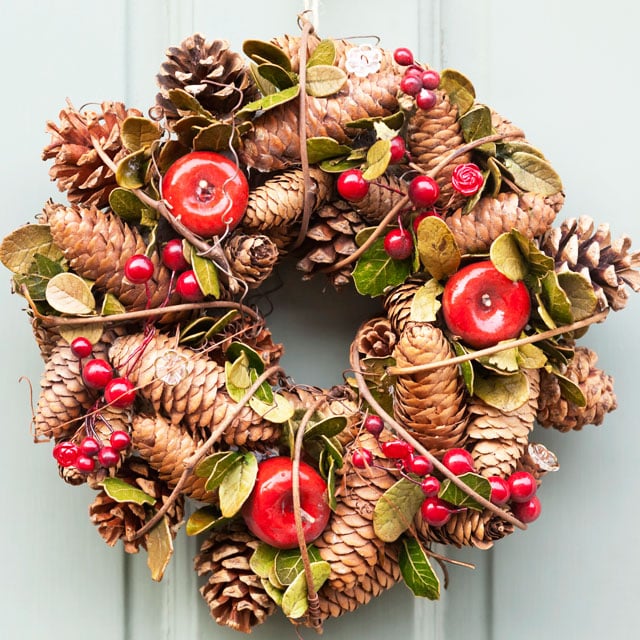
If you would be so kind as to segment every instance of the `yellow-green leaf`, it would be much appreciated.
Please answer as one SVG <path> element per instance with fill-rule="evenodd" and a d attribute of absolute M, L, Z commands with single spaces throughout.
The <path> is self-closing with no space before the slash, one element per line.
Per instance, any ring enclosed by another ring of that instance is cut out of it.
<path fill-rule="evenodd" d="M 518 243 L 510 231 L 502 234 L 492 242 L 490 249 L 490 258 L 495 268 L 508 278 L 514 281 L 524 280 L 528 272 L 528 265 L 520 250 Z"/>
<path fill-rule="evenodd" d="M 438 296 L 444 291 L 444 287 L 435 279 L 432 278 L 416 291 L 411 303 L 410 314 L 411 321 L 418 322 L 434 322 L 436 319 L 436 315 L 441 306 Z"/>
<path fill-rule="evenodd" d="M 386 542 L 394 542 L 411 526 L 413 519 L 424 499 L 424 495 L 419 485 L 405 478 L 401 478 L 379 498 L 374 509 L 373 518 L 374 532 L 382 540 Z"/>
<path fill-rule="evenodd" d="M 329 39 L 325 39 L 318 44 L 309 58 L 307 62 L 307 67 L 318 65 L 334 65 L 336 54 L 336 49 L 333 40 Z"/>
<path fill-rule="evenodd" d="M 275 557 L 274 564 L 275 576 L 279 585 L 284 586 L 292 584 L 296 577 L 304 572 L 304 566 L 302 561 L 301 552 L 297 547 L 292 549 L 279 550 Z M 308 550 L 309 558 L 311 562 L 317 562 L 322 559 L 317 548 L 313 545 L 309 545 Z"/>
<path fill-rule="evenodd" d="M 278 550 L 274 547 L 263 542 L 261 542 L 252 554 L 249 561 L 249 565 L 252 571 L 257 575 L 262 578 L 268 579 L 273 567 Z"/>
<path fill-rule="evenodd" d="M 256 68 L 256 72 L 263 78 L 278 90 L 280 90 L 292 87 L 297 81 L 295 74 L 288 72 L 280 66 L 272 63 L 261 63 Z"/>
<path fill-rule="evenodd" d="M 149 158 L 149 154 L 147 148 L 143 148 L 125 157 L 118 163 L 116 170 L 116 180 L 118 185 L 126 189 L 138 189 L 145 185 Z"/>
<path fill-rule="evenodd" d="M 225 123 L 215 122 L 200 130 L 194 137 L 192 143 L 194 151 L 227 151 L 230 147 L 235 134 L 235 130 L 233 126 Z"/>
<path fill-rule="evenodd" d="M 391 149 L 390 140 L 378 140 L 368 149 L 365 168 L 362 176 L 365 180 L 370 181 L 374 180 L 381 176 L 387 170 L 391 156 Z"/>
<path fill-rule="evenodd" d="M 490 135 L 494 132 L 492 125 L 490 109 L 484 105 L 476 105 L 469 110 L 459 119 L 459 123 L 466 142 L 474 141 Z M 477 149 L 494 156 L 496 152 L 496 146 L 493 142 L 484 144 Z"/>
<path fill-rule="evenodd" d="M 182 89 L 172 89 L 168 91 L 168 98 L 180 112 L 198 114 L 210 119 L 213 118 L 212 114 L 203 107 L 193 95 Z"/>
<path fill-rule="evenodd" d="M 478 358 L 478 362 L 497 371 L 498 373 L 503 372 L 512 373 L 519 370 L 518 354 L 518 350 L 515 346 L 510 348 L 506 348 L 491 355 Z M 505 342 L 505 348 L 509 343 Z"/>
<path fill-rule="evenodd" d="M 399 565 L 404 580 L 406 584 L 416 597 L 426 597 L 432 600 L 437 600 L 440 596 L 440 582 L 432 567 L 428 557 L 420 543 L 416 539 L 403 537 L 399 557 Z"/>
<path fill-rule="evenodd" d="M 301 573 L 296 578 L 288 587 L 283 596 L 281 605 L 284 614 L 288 617 L 294 619 L 302 618 L 308 609 L 307 588 L 307 584 L 305 574 Z M 313 587 L 315 591 L 319 590 L 331 573 L 331 566 L 327 561 L 312 562 L 309 568 L 311 568 Z"/>
<path fill-rule="evenodd" d="M 293 416 L 294 412 L 294 408 L 291 402 L 286 398 L 280 394 L 274 393 L 273 403 L 265 403 L 255 396 L 250 399 L 249 404 L 254 411 L 267 420 L 273 423 L 280 424 L 285 422 Z"/>
<path fill-rule="evenodd" d="M 243 352 L 234 362 L 225 361 L 225 374 L 227 383 L 232 384 L 237 390 L 247 390 L 251 385 L 251 380 L 249 372 L 248 361 L 246 356 Z M 233 398 L 237 401 L 241 398 Z M 247 391 L 243 391 L 241 396 Z"/>
<path fill-rule="evenodd" d="M 252 492 L 257 474 L 258 464 L 255 454 L 248 452 L 234 464 L 224 476 L 219 487 L 219 494 L 220 508 L 223 516 L 231 518 L 237 514 L 244 503 Z"/>
<path fill-rule="evenodd" d="M 316 164 L 322 161 L 333 158 L 346 156 L 351 152 L 351 148 L 338 142 L 332 138 L 328 137 L 312 137 L 307 139 L 307 151 L 309 164 Z"/>
<path fill-rule="evenodd" d="M 212 505 L 207 505 L 196 510 L 189 518 L 186 524 L 186 534 L 189 536 L 193 536 L 198 535 L 206 531 L 220 523 L 228 521 L 226 518 L 222 518 L 217 507 Z"/>
<path fill-rule="evenodd" d="M 474 387 L 475 395 L 491 406 L 500 409 L 505 412 L 514 411 L 526 403 L 529 398 L 530 393 L 528 380 L 522 370 L 508 376 L 498 374 L 483 376 L 476 376 L 474 383 Z"/>
<path fill-rule="evenodd" d="M 308 439 L 321 436 L 332 437 L 341 433 L 347 425 L 347 418 L 344 416 L 330 416 L 312 424 L 305 432 L 304 439 Z"/>
<path fill-rule="evenodd" d="M 270 598 L 275 602 L 277 606 L 281 606 L 283 594 L 282 590 L 277 588 L 268 578 L 260 578 L 261 583 L 265 591 Z"/>
<path fill-rule="evenodd" d="M 589 317 L 595 313 L 597 306 L 597 298 L 592 285 L 583 275 L 569 271 L 558 274 L 558 282 L 568 297 L 571 307 L 571 312 L 574 322 L 580 321 Z"/>
<path fill-rule="evenodd" d="M 216 299 L 220 297 L 220 286 L 216 267 L 213 261 L 198 255 L 196 249 L 192 247 L 191 258 L 191 264 L 195 273 L 196 279 L 204 296 L 212 296 Z"/>
<path fill-rule="evenodd" d="M 534 154 L 522 151 L 518 151 L 503 158 L 503 163 L 511 175 L 517 186 L 526 191 L 537 193 L 547 197 L 562 191 L 562 183 L 559 176 L 552 167 L 549 162 Z"/>
<path fill-rule="evenodd" d="M 168 519 L 165 515 L 157 525 L 153 527 L 146 536 L 147 554 L 147 564 L 151 572 L 151 578 L 155 581 L 161 581 L 173 554 L 173 540 L 170 529 Z"/>
<path fill-rule="evenodd" d="M 537 369 L 545 366 L 547 359 L 546 355 L 542 349 L 533 344 L 528 344 L 518 347 L 518 361 L 521 369 Z"/>
<path fill-rule="evenodd" d="M 435 215 L 423 219 L 418 226 L 417 237 L 418 241 L 417 246 L 420 261 L 433 278 L 440 280 L 454 273 L 458 269 L 461 259 L 461 252 L 452 233 L 444 221 Z"/>
<path fill-rule="evenodd" d="M 306 89 L 307 94 L 316 97 L 326 97 L 335 94 L 340 91 L 347 81 L 347 74 L 337 66 L 320 64 L 307 68 Z"/>
<path fill-rule="evenodd" d="M 297 85 L 269 95 L 264 96 L 257 100 L 244 105 L 236 114 L 239 118 L 247 117 L 256 112 L 262 112 L 267 111 L 296 98 L 300 91 L 300 87 L 298 83 Z"/>
<path fill-rule="evenodd" d="M 156 504 L 156 499 L 140 489 L 129 484 L 120 478 L 115 477 L 105 478 L 101 484 L 106 494 L 115 501 L 120 503 L 127 502 L 132 502 L 139 505 L 147 504 L 152 505 Z"/>
<path fill-rule="evenodd" d="M 101 315 L 105 316 L 118 314 L 126 312 L 126 309 L 114 295 L 108 292 L 103 299 L 103 303 L 101 309 Z"/>
<path fill-rule="evenodd" d="M 60 334 L 69 344 L 76 338 L 81 336 L 89 340 L 92 344 L 96 344 L 100 339 L 102 335 L 104 326 L 102 324 L 94 323 L 84 323 L 79 325 L 60 325 L 58 328 Z"/>
<path fill-rule="evenodd" d="M 125 119 L 121 126 L 121 138 L 124 146 L 130 151 L 134 152 L 149 146 L 161 137 L 161 131 L 156 123 L 144 117 L 130 116 Z"/>
<path fill-rule="evenodd" d="M 439 87 L 447 93 L 450 101 L 458 107 L 459 114 L 462 115 L 468 111 L 475 104 L 475 90 L 470 80 L 458 71 L 453 69 L 444 69 L 441 74 L 441 79 Z"/>
<path fill-rule="evenodd" d="M 242 49 L 246 56 L 250 58 L 257 63 L 270 62 L 281 67 L 287 71 L 291 71 L 291 63 L 284 51 L 275 45 L 268 42 L 250 39 L 243 41 Z"/>
<path fill-rule="evenodd" d="M 4 266 L 14 273 L 19 274 L 28 274 L 35 255 L 40 254 L 54 261 L 60 261 L 63 257 L 63 253 L 53 242 L 49 225 L 28 224 L 18 228 L 5 237 L 0 245 L 0 260 Z"/>
<path fill-rule="evenodd" d="M 64 272 L 57 275 L 52 278 L 47 285 L 45 294 L 47 302 L 55 309 L 61 313 L 73 315 L 86 315 L 92 313 L 95 309 L 95 300 L 90 288 L 86 281 L 78 275 L 68 272 Z"/>

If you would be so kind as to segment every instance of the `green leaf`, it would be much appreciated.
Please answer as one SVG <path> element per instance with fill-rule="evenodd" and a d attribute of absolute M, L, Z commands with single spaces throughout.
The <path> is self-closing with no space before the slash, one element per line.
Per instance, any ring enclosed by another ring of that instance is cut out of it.
<path fill-rule="evenodd" d="M 221 517 L 219 510 L 216 506 L 211 505 L 207 505 L 196 510 L 189 518 L 186 524 L 186 535 L 191 536 L 198 535 L 216 526 L 228 521 L 228 519 Z"/>
<path fill-rule="evenodd" d="M 253 490 L 257 474 L 258 466 L 257 458 L 253 452 L 247 452 L 225 473 L 219 488 L 220 508 L 223 516 L 230 518 L 236 515 Z"/>
<path fill-rule="evenodd" d="M 265 578 L 261 578 L 260 580 L 263 587 L 268 596 L 275 602 L 277 606 L 281 606 L 282 602 L 283 595 L 283 591 L 275 586 L 273 584 L 270 580 Z"/>
<path fill-rule="evenodd" d="M 438 296 L 444 291 L 444 288 L 436 279 L 432 278 L 416 291 L 411 303 L 410 318 L 412 322 L 435 322 L 437 313 L 441 306 Z"/>
<path fill-rule="evenodd" d="M 237 319 L 240 314 L 239 310 L 233 309 L 224 314 L 220 317 L 216 319 L 213 319 L 214 321 L 206 332 L 206 338 L 209 339 L 221 332 L 222 330 L 232 322 Z"/>
<path fill-rule="evenodd" d="M 352 168 L 359 167 L 362 163 L 362 159 L 355 159 L 357 158 L 350 159 L 336 158 L 334 159 L 329 159 L 321 161 L 320 168 L 327 173 L 341 173 Z"/>
<path fill-rule="evenodd" d="M 160 129 L 156 123 L 144 117 L 130 116 L 125 119 L 121 126 L 121 137 L 124 147 L 130 151 L 134 152 L 150 146 L 161 137 L 161 133 Z"/>
<path fill-rule="evenodd" d="M 217 121 L 211 119 L 202 115 L 189 115 L 181 118 L 172 125 L 173 130 L 177 136 L 180 144 L 189 148 L 189 150 L 192 148 L 194 139 L 198 134 L 201 131 Z"/>
<path fill-rule="evenodd" d="M 411 260 L 393 260 L 384 249 L 384 238 L 378 238 L 360 257 L 353 272 L 353 278 L 356 288 L 360 294 L 375 297 L 383 294 L 386 289 L 401 284 L 411 272 Z"/>
<path fill-rule="evenodd" d="M 195 469 L 195 476 L 203 478 L 209 478 L 207 485 L 211 482 L 211 487 L 207 486 L 207 490 L 212 490 L 218 487 L 225 474 L 233 464 L 240 460 L 241 454 L 235 451 L 219 451 L 208 456 L 199 463 Z"/>
<path fill-rule="evenodd" d="M 148 149 L 144 148 L 126 156 L 118 163 L 115 174 L 117 184 L 126 189 L 134 189 L 141 188 L 146 182 L 146 176 L 148 167 L 149 155 Z"/>
<path fill-rule="evenodd" d="M 542 152 L 528 143 L 515 140 L 517 141 L 501 142 L 497 143 L 496 149 L 498 157 L 502 159 L 510 156 L 517 152 L 524 152 L 536 156 L 544 161 L 546 159 Z"/>
<path fill-rule="evenodd" d="M 212 296 L 217 299 L 220 297 L 220 286 L 216 267 L 213 261 L 198 255 L 196 249 L 192 246 L 191 257 L 191 264 L 194 271 L 198 283 L 202 292 L 206 296 Z"/>
<path fill-rule="evenodd" d="M 308 95 L 316 97 L 325 97 L 333 95 L 339 92 L 347 82 L 347 74 L 337 66 L 317 64 L 308 68 L 306 74 L 306 91 Z"/>
<path fill-rule="evenodd" d="M 121 479 L 116 477 L 109 477 L 102 481 L 101 485 L 108 496 L 112 499 L 119 503 L 132 502 L 139 505 L 149 504 L 153 506 L 156 502 L 155 498 L 138 488 L 133 486 Z"/>
<path fill-rule="evenodd" d="M 233 342 L 227 349 L 225 355 L 227 359 L 233 361 L 237 359 L 241 354 L 245 354 L 249 368 L 255 369 L 258 374 L 262 374 L 264 372 L 265 366 L 264 362 L 258 352 L 249 346 L 241 342 Z"/>
<path fill-rule="evenodd" d="M 126 312 L 126 309 L 114 295 L 110 293 L 106 293 L 104 297 L 103 302 L 101 309 L 100 315 L 106 316 L 109 315 L 114 315 Z"/>
<path fill-rule="evenodd" d="M 526 191 L 538 193 L 544 196 L 550 196 L 562 191 L 562 181 L 549 162 L 534 154 L 522 151 L 518 151 L 503 158 L 503 164 L 509 172 L 517 186 Z"/>
<path fill-rule="evenodd" d="M 325 39 L 318 43 L 318 44 L 309 58 L 307 62 L 307 68 L 317 65 L 333 65 L 336 57 L 336 49 L 333 40 L 329 39 Z"/>
<path fill-rule="evenodd" d="M 508 376 L 495 374 L 484 376 L 477 376 L 474 382 L 474 389 L 475 395 L 491 406 L 500 409 L 505 412 L 514 411 L 526 403 L 529 398 L 529 385 L 526 377 L 523 372 L 519 371 Z"/>
<path fill-rule="evenodd" d="M 213 120 L 213 115 L 202 106 L 196 98 L 186 91 L 182 89 L 172 89 L 168 91 L 168 96 L 170 100 L 179 111 L 185 113 L 197 114 Z"/>
<path fill-rule="evenodd" d="M 528 238 L 514 228 L 510 233 L 518 246 L 520 252 L 527 264 L 528 280 L 534 277 L 543 277 L 550 271 L 554 271 L 554 260 L 539 249 L 533 240 Z"/>
<path fill-rule="evenodd" d="M 418 226 L 417 235 L 417 248 L 421 263 L 434 279 L 440 280 L 456 272 L 460 264 L 461 258 L 461 252 L 452 233 L 444 221 L 435 215 L 423 219 Z"/>
<path fill-rule="evenodd" d="M 363 128 L 369 130 L 373 130 L 378 122 L 384 123 L 388 127 L 393 130 L 398 131 L 401 129 L 404 123 L 404 111 L 398 111 L 388 116 L 380 117 L 381 116 L 364 118 L 349 122 L 344 125 L 348 128 Z"/>
<path fill-rule="evenodd" d="M 279 551 L 278 549 L 261 541 L 249 559 L 249 565 L 251 569 L 256 575 L 262 578 L 268 579 L 275 562 L 275 559 Z"/>
<path fill-rule="evenodd" d="M 0 260 L 4 266 L 14 273 L 21 274 L 29 274 L 35 254 L 39 254 L 57 262 L 63 258 L 63 253 L 53 242 L 49 225 L 28 224 L 18 228 L 5 237 L 0 245 Z"/>
<path fill-rule="evenodd" d="M 464 114 L 475 104 L 475 90 L 471 82 L 462 74 L 458 70 L 446 69 L 441 72 L 441 79 L 439 87 L 447 93 L 451 102 L 457 106 L 460 115 Z"/>
<path fill-rule="evenodd" d="M 161 581 L 165 571 L 171 559 L 174 550 L 172 537 L 168 519 L 165 515 L 146 535 L 147 559 L 147 564 L 150 570 L 152 580 L 157 581 Z"/>
<path fill-rule="evenodd" d="M 47 285 L 45 294 L 47 302 L 58 312 L 73 315 L 84 315 L 91 314 L 95 309 L 95 300 L 90 288 L 86 281 L 75 273 L 64 272 L 58 274 L 49 280 Z"/>
<path fill-rule="evenodd" d="M 403 579 L 415 596 L 422 597 L 426 597 L 432 600 L 437 600 L 440 596 L 440 582 L 432 567 L 428 557 L 419 542 L 413 538 L 403 537 L 399 555 L 399 564 Z"/>
<path fill-rule="evenodd" d="M 475 374 L 473 365 L 471 361 L 464 361 L 459 364 L 460 370 L 467 390 L 470 395 L 474 395 L 474 390 Z M 459 356 L 465 355 L 471 351 L 457 340 L 452 343 L 457 357 Z"/>
<path fill-rule="evenodd" d="M 351 152 L 351 148 L 345 145 L 340 144 L 332 138 L 328 137 L 312 137 L 307 139 L 307 151 L 309 164 L 315 164 L 328 159 L 339 157 L 343 157 Z"/>
<path fill-rule="evenodd" d="M 306 431 L 304 435 L 304 439 L 318 438 L 322 436 L 331 437 L 338 435 L 343 431 L 347 424 L 347 418 L 344 416 L 330 416 L 312 424 Z"/>
<path fill-rule="evenodd" d="M 554 374 L 560 387 L 562 397 L 566 400 L 574 404 L 579 407 L 586 407 L 586 398 L 581 388 L 575 382 L 555 371 Z"/>
<path fill-rule="evenodd" d="M 414 518 L 424 499 L 424 495 L 419 485 L 405 478 L 401 478 L 379 498 L 374 509 L 373 518 L 374 532 L 382 540 L 386 542 L 392 542 L 398 539 L 402 533 L 410 527 Z"/>
<path fill-rule="evenodd" d="M 561 324 L 570 324 L 573 320 L 571 302 L 559 283 L 558 276 L 554 271 L 549 271 L 542 280 L 542 297 L 544 305 L 554 322 Z"/>
<path fill-rule="evenodd" d="M 142 211 L 147 208 L 142 202 L 134 193 L 127 189 L 120 188 L 116 188 L 109 194 L 109 205 L 114 213 L 127 222 L 134 223 L 138 223 L 142 215 Z"/>
<path fill-rule="evenodd" d="M 294 408 L 291 402 L 286 398 L 280 394 L 275 393 L 272 403 L 266 403 L 262 401 L 254 395 L 250 399 L 249 404 L 254 411 L 267 420 L 273 423 L 280 424 L 285 422 L 293 416 Z"/>
<path fill-rule="evenodd" d="M 442 484 L 439 492 L 438 497 L 456 506 L 469 508 L 475 510 L 482 511 L 484 507 L 471 496 L 457 486 L 449 479 L 445 479 Z M 462 482 L 485 499 L 490 500 L 491 486 L 487 479 L 475 473 L 467 473 L 462 475 L 458 476 Z"/>
<path fill-rule="evenodd" d="M 283 67 L 268 62 L 257 65 L 256 72 L 269 83 L 274 86 L 277 90 L 281 90 L 289 88 L 295 85 L 297 80 L 293 74 L 286 71 Z"/>
<path fill-rule="evenodd" d="M 490 135 L 494 132 L 491 120 L 491 111 L 486 105 L 476 105 L 459 118 L 459 122 L 465 141 L 468 142 L 474 141 Z M 486 143 L 477 149 L 491 155 L 495 155 L 496 151 L 496 147 L 495 143 Z"/>
<path fill-rule="evenodd" d="M 255 396 L 260 401 L 271 405 L 274 401 L 274 393 L 268 381 L 263 381 L 260 386 L 256 389 Z M 259 376 L 255 369 L 250 369 L 250 375 L 251 385 L 257 382 Z"/>
<path fill-rule="evenodd" d="M 181 157 L 185 155 L 191 151 L 191 145 L 186 145 L 177 140 L 168 140 L 163 143 L 155 160 L 156 160 L 157 167 L 163 175 L 171 165 Z"/>
<path fill-rule="evenodd" d="M 103 332 L 104 326 L 100 324 L 82 323 L 83 324 L 63 325 L 59 325 L 58 328 L 61 337 L 70 344 L 75 338 L 82 336 L 94 344 L 98 343 L 102 336 Z"/>
<path fill-rule="evenodd" d="M 234 392 L 237 390 L 241 392 L 240 398 L 233 398 L 237 402 L 252 384 L 249 370 L 247 354 L 241 353 L 233 362 L 225 361 L 225 376 L 226 382 L 234 387 Z"/>
<path fill-rule="evenodd" d="M 231 147 L 236 131 L 232 125 L 224 123 L 217 122 L 200 129 L 193 139 L 192 144 L 194 151 L 227 151 Z"/>
<path fill-rule="evenodd" d="M 521 369 L 538 369 L 544 366 L 547 362 L 547 357 L 542 349 L 533 344 L 526 344 L 518 347 L 518 362 Z"/>
<path fill-rule="evenodd" d="M 325 477 L 327 484 L 327 499 L 330 509 L 335 512 L 337 508 L 336 487 L 336 466 L 337 466 L 333 457 L 329 457 L 329 465 Z"/>
<path fill-rule="evenodd" d="M 512 233 L 506 232 L 497 237 L 492 243 L 490 249 L 490 259 L 497 270 L 512 281 L 519 281 L 524 279 L 528 273 L 528 264 L 521 252 L 518 242 Z"/>
<path fill-rule="evenodd" d="M 294 86 L 276 93 L 264 96 L 257 100 L 244 105 L 235 115 L 240 118 L 249 116 L 253 113 L 260 112 L 264 112 L 286 103 L 296 98 L 300 91 L 300 85 Z"/>
<path fill-rule="evenodd" d="M 304 573 L 304 567 L 300 550 L 296 547 L 295 549 L 279 550 L 275 557 L 274 566 L 276 579 L 281 585 L 286 586 L 292 584 L 297 576 Z M 318 550 L 314 545 L 309 545 L 308 550 L 309 558 L 312 563 L 321 561 L 321 557 Z"/>
<path fill-rule="evenodd" d="M 306 576 L 302 572 L 286 590 L 283 596 L 281 605 L 283 613 L 288 617 L 294 619 L 302 618 L 308 609 L 307 590 Z M 331 574 L 331 565 L 325 561 L 311 563 L 311 568 L 313 587 L 316 591 L 321 587 Z"/>
<path fill-rule="evenodd" d="M 343 465 L 343 456 L 342 454 L 343 450 L 342 445 L 336 437 L 329 437 L 325 435 L 321 435 L 320 440 L 324 446 L 324 451 L 326 451 L 329 457 L 335 464 L 336 468 L 341 468 Z"/>
<path fill-rule="evenodd" d="M 585 277 L 578 273 L 569 271 L 560 273 L 557 276 L 559 285 L 566 294 L 571 306 L 571 314 L 574 322 L 580 321 L 589 317 L 594 314 L 597 308 L 597 298 L 594 291 L 593 286 Z"/>
<path fill-rule="evenodd" d="M 366 158 L 366 167 L 363 172 L 362 177 L 368 181 L 372 181 L 383 175 L 388 167 L 391 156 L 390 144 L 389 140 L 377 140 L 368 150 Z"/>
<path fill-rule="evenodd" d="M 281 67 L 286 71 L 291 71 L 291 63 L 288 57 L 282 49 L 268 42 L 249 39 L 243 42 L 242 49 L 245 55 L 257 63 L 269 62 Z"/>
<path fill-rule="evenodd" d="M 500 351 L 487 356 L 481 357 L 476 360 L 487 367 L 494 369 L 498 372 L 507 372 L 512 373 L 519 370 L 518 356 L 519 352 L 517 347 L 510 348 L 506 348 Z M 505 341 L 505 348 L 508 343 Z"/>

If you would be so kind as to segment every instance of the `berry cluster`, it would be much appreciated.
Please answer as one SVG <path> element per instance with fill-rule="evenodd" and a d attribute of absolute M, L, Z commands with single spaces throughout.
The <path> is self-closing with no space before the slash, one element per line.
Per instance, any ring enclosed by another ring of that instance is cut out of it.
<path fill-rule="evenodd" d="M 132 442 L 128 432 L 121 430 L 113 430 L 110 436 L 108 445 L 104 444 L 96 435 L 86 435 L 79 444 L 69 441 L 58 442 L 53 449 L 53 456 L 60 466 L 65 468 L 74 467 L 82 473 L 91 473 L 96 470 L 97 463 L 104 468 L 108 468 L 116 466 L 120 460 L 121 452 L 126 450 Z"/>
<path fill-rule="evenodd" d="M 394 59 L 397 64 L 407 67 L 400 83 L 400 89 L 406 94 L 415 98 L 416 106 L 423 110 L 429 110 L 434 107 L 438 99 L 435 91 L 438 87 L 440 83 L 440 76 L 437 71 L 430 69 L 424 69 L 419 65 L 415 63 L 413 53 L 408 49 L 403 47 L 394 50 Z"/>

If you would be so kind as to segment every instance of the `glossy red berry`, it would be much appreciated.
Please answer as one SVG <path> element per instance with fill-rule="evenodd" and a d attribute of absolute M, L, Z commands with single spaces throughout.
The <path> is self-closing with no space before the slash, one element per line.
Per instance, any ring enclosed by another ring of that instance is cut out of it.
<path fill-rule="evenodd" d="M 116 430 L 111 433 L 110 438 L 110 445 L 117 451 L 121 451 L 127 449 L 131 443 L 131 438 L 129 434 L 125 431 L 121 430 Z"/>
<path fill-rule="evenodd" d="M 68 441 L 56 443 L 53 449 L 52 454 L 57 463 L 63 467 L 66 468 L 70 467 L 74 465 L 79 454 L 79 449 L 77 445 Z"/>
<path fill-rule="evenodd" d="M 118 451 L 111 446 L 104 446 L 100 451 L 98 455 L 98 461 L 102 466 L 107 468 L 112 467 L 117 465 L 120 460 L 120 455 Z"/>
<path fill-rule="evenodd" d="M 437 101 L 437 96 L 435 92 L 426 88 L 422 88 L 415 98 L 417 107 L 421 109 L 427 111 L 431 109 L 436 105 Z"/>
<path fill-rule="evenodd" d="M 455 475 L 461 475 L 467 473 L 474 472 L 474 460 L 470 453 L 464 449 L 460 448 L 449 449 L 444 455 L 441 462 Z"/>
<path fill-rule="evenodd" d="M 398 65 L 403 66 L 408 66 L 412 65 L 414 61 L 414 57 L 412 51 L 405 47 L 401 47 L 394 50 L 393 55 L 395 61 Z"/>
<path fill-rule="evenodd" d="M 124 274 L 127 280 L 134 284 L 143 284 L 149 281 L 153 275 L 154 271 L 154 266 L 152 261 L 146 256 L 141 254 L 137 254 L 132 256 L 126 261 L 124 269 Z"/>
<path fill-rule="evenodd" d="M 453 188 L 461 194 L 468 197 L 474 195 L 480 190 L 484 183 L 484 177 L 478 166 L 472 163 L 466 163 L 456 166 L 451 175 L 451 183 Z"/>
<path fill-rule="evenodd" d="M 190 267 L 184 255 L 183 243 L 181 239 L 176 238 L 167 242 L 167 244 L 163 247 L 161 257 L 163 264 L 172 271 L 182 272 Z"/>
<path fill-rule="evenodd" d="M 394 260 L 403 260 L 408 258 L 412 255 L 414 246 L 412 234 L 408 229 L 393 229 L 385 235 L 383 244 L 385 252 Z"/>
<path fill-rule="evenodd" d="M 93 346 L 91 342 L 87 338 L 79 336 L 72 340 L 70 347 L 73 354 L 77 357 L 82 359 L 87 357 L 91 355 Z"/>
<path fill-rule="evenodd" d="M 403 460 L 412 454 L 414 450 L 412 446 L 408 442 L 398 439 L 380 443 L 380 448 L 382 452 L 387 458 Z"/>
<path fill-rule="evenodd" d="M 423 502 L 421 506 L 421 512 L 424 520 L 429 526 L 440 527 L 447 523 L 450 519 L 453 512 L 446 502 L 437 497 L 433 496 L 434 497 L 427 497 Z"/>
<path fill-rule="evenodd" d="M 508 479 L 508 483 L 511 494 L 511 501 L 517 503 L 523 503 L 529 501 L 535 494 L 537 490 L 537 483 L 533 475 L 525 471 L 515 471 Z"/>
<path fill-rule="evenodd" d="M 403 77 L 407 77 L 412 76 L 419 78 L 421 80 L 424 70 L 421 66 L 417 65 L 413 65 L 408 67 L 404 72 Z"/>
<path fill-rule="evenodd" d="M 351 459 L 353 466 L 359 469 L 363 469 L 371 465 L 373 461 L 373 456 L 370 450 L 362 448 L 353 450 Z"/>
<path fill-rule="evenodd" d="M 541 504 L 538 496 L 534 496 L 525 502 L 512 503 L 512 509 L 515 517 L 526 524 L 534 521 L 541 515 Z"/>
<path fill-rule="evenodd" d="M 177 294 L 185 301 L 190 302 L 196 302 L 202 300 L 204 296 L 198 282 L 194 271 L 192 269 L 185 271 L 178 276 L 175 289 Z"/>
<path fill-rule="evenodd" d="M 101 443 L 95 438 L 91 436 L 86 436 L 81 442 L 79 448 L 82 454 L 91 457 L 95 456 L 99 452 L 101 448 Z"/>
<path fill-rule="evenodd" d="M 110 382 L 113 377 L 113 371 L 111 365 L 104 360 L 99 358 L 95 358 L 86 362 L 82 370 L 82 377 L 86 386 L 93 389 L 103 389 Z"/>
<path fill-rule="evenodd" d="M 426 497 L 432 497 L 437 496 L 440 490 L 441 484 L 439 480 L 436 477 L 428 475 L 422 479 L 421 483 L 421 487 L 422 491 Z"/>
<path fill-rule="evenodd" d="M 376 438 L 380 435 L 384 428 L 384 422 L 380 416 L 372 414 L 368 414 L 364 421 L 364 427 L 370 434 L 375 436 Z"/>
<path fill-rule="evenodd" d="M 411 201 L 416 207 L 423 208 L 430 207 L 434 205 L 439 197 L 440 191 L 439 187 L 436 181 L 429 176 L 421 175 L 412 179 L 409 185 L 408 194 Z"/>
<path fill-rule="evenodd" d="M 342 198 L 351 202 L 355 202 L 363 199 L 367 194 L 369 190 L 369 183 L 364 179 L 362 170 L 355 168 L 347 170 L 340 174 L 336 184 L 337 191 Z"/>
<path fill-rule="evenodd" d="M 425 218 L 432 217 L 441 217 L 439 214 L 432 210 L 430 211 L 424 211 L 415 216 L 412 223 L 413 228 L 415 233 L 418 234 L 418 228 L 420 224 Z"/>
<path fill-rule="evenodd" d="M 421 79 L 415 75 L 405 75 L 400 82 L 400 89 L 406 94 L 412 96 L 416 96 L 420 93 L 423 88 Z"/>
<path fill-rule="evenodd" d="M 440 83 L 440 74 L 434 70 L 430 69 L 424 71 L 421 76 L 422 83 L 424 88 L 428 90 L 436 90 Z"/>
<path fill-rule="evenodd" d="M 406 471 L 413 473 L 421 477 L 427 476 L 429 474 L 433 471 L 433 464 L 426 456 L 413 454 L 408 457 L 405 461 L 405 467 Z"/>
<path fill-rule="evenodd" d="M 107 404 L 116 406 L 117 407 L 128 407 L 134 403 L 136 396 L 136 392 L 133 383 L 126 378 L 120 377 L 118 378 L 113 378 L 106 386 L 104 392 L 104 397 Z"/>
<path fill-rule="evenodd" d="M 406 151 L 406 145 L 404 139 L 400 136 L 396 136 L 390 140 L 390 150 L 391 154 L 390 161 L 391 164 L 396 164 L 400 162 L 404 158 Z"/>
<path fill-rule="evenodd" d="M 76 469 L 84 473 L 90 473 L 94 471 L 95 467 L 95 460 L 94 458 L 81 453 L 77 457 L 74 465 Z"/>
<path fill-rule="evenodd" d="M 499 506 L 506 504 L 510 500 L 511 496 L 509 485 L 506 479 L 500 476 L 491 476 L 488 478 L 491 488 L 490 501 Z"/>

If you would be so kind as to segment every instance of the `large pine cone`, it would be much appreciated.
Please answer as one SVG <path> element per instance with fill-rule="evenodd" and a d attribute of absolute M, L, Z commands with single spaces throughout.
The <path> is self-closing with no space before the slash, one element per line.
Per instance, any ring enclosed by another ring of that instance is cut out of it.
<path fill-rule="evenodd" d="M 117 102 L 102 102 L 99 112 L 89 111 L 78 112 L 70 103 L 59 113 L 60 123 L 47 122 L 47 131 L 51 136 L 51 141 L 44 149 L 42 155 L 43 160 L 54 158 L 54 162 L 49 171 L 50 178 L 56 181 L 59 190 L 65 192 L 70 202 L 101 208 L 107 205 L 110 193 L 117 185 L 114 172 L 102 161 L 95 148 L 91 138 L 94 138 L 108 157 L 116 164 L 129 152 L 121 145 L 120 128 L 123 121 L 129 116 L 142 116 L 141 112 L 135 109 L 127 109 L 124 104 Z"/>

